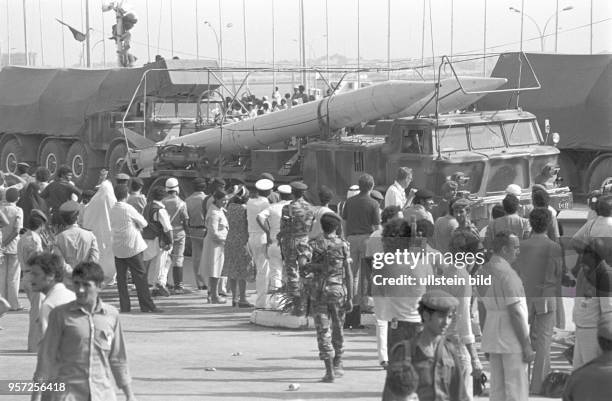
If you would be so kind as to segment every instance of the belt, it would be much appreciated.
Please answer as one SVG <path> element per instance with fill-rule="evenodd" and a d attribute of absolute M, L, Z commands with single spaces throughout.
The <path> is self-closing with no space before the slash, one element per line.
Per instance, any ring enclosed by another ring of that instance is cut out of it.
<path fill-rule="evenodd" d="M 206 228 L 206 226 L 205 225 L 201 225 L 195 226 L 189 225 L 189 228 L 200 229 Z"/>

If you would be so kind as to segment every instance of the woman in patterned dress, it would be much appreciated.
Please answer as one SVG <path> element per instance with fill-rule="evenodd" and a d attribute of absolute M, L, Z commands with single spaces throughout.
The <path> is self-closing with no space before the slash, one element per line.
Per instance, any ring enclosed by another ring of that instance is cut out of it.
<path fill-rule="evenodd" d="M 206 218 L 207 235 L 204 240 L 202 256 L 200 266 L 205 268 L 209 279 L 209 292 L 208 299 L 211 304 L 224 304 L 227 302 L 225 298 L 219 296 L 218 285 L 224 263 L 225 245 L 228 232 L 228 222 L 226 216 L 227 194 L 221 190 L 217 190 L 213 195 L 214 200 L 212 205 L 208 210 Z"/>
<path fill-rule="evenodd" d="M 231 199 L 227 209 L 227 218 L 229 226 L 229 230 L 225 246 L 225 259 L 223 269 L 223 275 L 228 277 L 232 296 L 232 306 L 237 306 L 243 308 L 254 307 L 246 300 L 246 281 L 248 274 L 248 266 L 253 262 L 247 246 L 249 236 L 248 231 L 247 214 L 245 205 L 249 197 L 249 191 L 243 186 L 239 186 L 236 190 L 233 198 Z"/>

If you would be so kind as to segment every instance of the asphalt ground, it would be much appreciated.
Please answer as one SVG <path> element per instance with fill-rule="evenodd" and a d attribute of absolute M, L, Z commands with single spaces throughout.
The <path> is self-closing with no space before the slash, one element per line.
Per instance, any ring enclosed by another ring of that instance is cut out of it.
<path fill-rule="evenodd" d="M 138 312 L 137 301 L 132 290 L 133 312 L 120 315 L 127 344 L 128 357 L 134 390 L 139 401 L 232 400 L 379 400 L 386 373 L 378 366 L 374 325 L 361 330 L 345 330 L 345 376 L 332 384 L 318 382 L 325 372 L 318 355 L 314 330 L 291 330 L 260 327 L 249 323 L 250 309 L 239 309 L 224 305 L 210 305 L 205 302 L 206 291 L 193 291 L 188 294 L 156 299 L 157 305 L 166 311 L 162 314 L 145 314 Z M 30 395 L 7 392 L 8 382 L 28 381 L 32 376 L 36 362 L 36 354 L 25 352 L 27 344 L 28 312 L 11 312 L 0 319 L 0 395 L 0 400 L 27 400 Z M 552 369 L 570 372 L 570 366 L 562 355 L 565 345 L 552 344 Z M 118 297 L 115 287 L 103 291 L 104 300 L 118 308 Z M 571 329 L 572 298 L 564 298 L 567 328 Z M 186 258 L 185 281 L 191 284 L 193 275 L 190 258 Z M 484 369 L 488 371 L 487 359 L 481 353 Z M 20 294 L 22 305 L 29 306 L 24 294 Z M 297 391 L 288 390 L 292 383 L 300 385 Z M 533 397 L 529 400 L 550 400 L 550 398 Z M 583 210 L 578 210 L 570 215 L 582 215 Z M 250 290 L 250 299 L 254 303 L 254 291 Z M 478 397 L 480 401 L 489 397 Z"/>

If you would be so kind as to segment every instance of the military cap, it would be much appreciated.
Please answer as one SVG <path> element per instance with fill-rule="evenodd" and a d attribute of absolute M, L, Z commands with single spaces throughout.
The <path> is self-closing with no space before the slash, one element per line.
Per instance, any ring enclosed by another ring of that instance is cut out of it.
<path fill-rule="evenodd" d="M 290 185 L 283 184 L 285 185 L 280 185 L 278 188 L 278 192 L 281 194 L 291 194 L 292 190 Z"/>
<path fill-rule="evenodd" d="M 459 198 L 454 202 L 452 206 L 453 210 L 457 210 L 465 208 L 469 208 L 471 204 L 470 205 L 470 201 L 464 198 Z"/>
<path fill-rule="evenodd" d="M 165 183 L 165 188 L 167 192 L 174 191 L 179 192 L 179 183 L 177 179 L 173 177 L 171 177 L 167 179 Z"/>
<path fill-rule="evenodd" d="M 423 296 L 421 300 L 422 305 L 428 308 L 433 310 L 445 312 L 453 310 L 457 307 L 459 303 L 455 297 L 445 291 L 438 289 L 433 289 L 426 292 Z"/>
<path fill-rule="evenodd" d="M 338 223 L 342 223 L 342 219 L 336 213 L 330 212 L 326 212 L 328 213 L 324 213 L 321 217 L 321 221 L 326 220 L 334 220 Z"/>
<path fill-rule="evenodd" d="M 520 197 L 522 192 L 522 190 L 520 186 L 516 184 L 509 184 L 505 190 L 506 194 L 511 194 L 517 197 Z"/>
<path fill-rule="evenodd" d="M 24 162 L 19 162 L 17 165 L 17 166 L 27 168 L 25 169 L 29 169 L 31 167 L 28 163 Z"/>
<path fill-rule="evenodd" d="M 274 181 L 274 178 L 272 174 L 268 173 L 262 173 L 259 178 L 262 179 L 267 179 L 271 181 Z"/>
<path fill-rule="evenodd" d="M 442 191 L 443 193 L 448 192 L 452 190 L 457 190 L 459 186 L 457 182 L 455 181 L 446 181 L 442 186 Z"/>
<path fill-rule="evenodd" d="M 39 219 L 46 223 L 47 221 L 48 223 L 48 219 L 44 212 L 38 209 L 32 209 L 30 213 L 30 219 L 35 218 Z"/>
<path fill-rule="evenodd" d="M 609 316 L 609 314 L 605 314 L 599 319 L 597 331 L 597 336 L 604 338 L 612 342 L 612 317 Z"/>
<path fill-rule="evenodd" d="M 130 176 L 128 174 L 122 173 L 120 173 L 115 176 L 116 180 L 124 181 L 124 180 L 126 181 L 130 179 Z"/>
<path fill-rule="evenodd" d="M 194 189 L 199 190 L 203 190 L 206 188 L 207 184 L 206 180 L 202 178 L 197 178 L 193 180 Z"/>
<path fill-rule="evenodd" d="M 61 213 L 70 213 L 79 212 L 80 210 L 80 205 L 78 202 L 71 200 L 65 202 L 60 206 L 59 211 Z"/>
<path fill-rule="evenodd" d="M 376 190 L 372 190 L 370 194 L 371 198 L 372 198 L 378 201 L 383 201 L 384 199 L 383 195 L 378 191 Z"/>
<path fill-rule="evenodd" d="M 19 190 L 15 187 L 10 187 L 6 190 L 5 195 L 5 197 L 6 201 L 10 203 L 15 202 L 19 199 Z"/>
<path fill-rule="evenodd" d="M 291 182 L 290 185 L 292 189 L 304 191 L 308 189 L 308 186 L 304 183 L 300 181 L 293 181 L 295 182 Z"/>
<path fill-rule="evenodd" d="M 259 180 L 255 183 L 255 187 L 257 190 L 264 191 L 270 190 L 272 189 L 274 185 L 272 181 L 264 178 Z"/>
<path fill-rule="evenodd" d="M 415 198 L 418 199 L 426 199 L 433 198 L 434 196 L 434 194 L 430 191 L 426 189 L 419 189 L 415 194 Z"/>

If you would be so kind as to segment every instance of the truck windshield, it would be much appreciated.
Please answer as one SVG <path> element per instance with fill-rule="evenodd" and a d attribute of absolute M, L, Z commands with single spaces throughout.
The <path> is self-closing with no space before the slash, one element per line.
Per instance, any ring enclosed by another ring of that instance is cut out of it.
<path fill-rule="evenodd" d="M 473 149 L 488 149 L 505 147 L 505 145 L 500 125 L 487 124 L 485 125 L 475 125 L 469 127 L 471 144 Z"/>
<path fill-rule="evenodd" d="M 440 127 L 438 130 L 438 136 L 440 143 L 440 152 L 452 152 L 468 150 L 468 146 L 467 139 L 466 130 L 464 126 L 459 126 L 457 127 Z"/>
<path fill-rule="evenodd" d="M 503 124 L 504 129 L 509 145 L 514 146 L 540 144 L 538 132 L 536 130 L 532 121 L 516 121 Z"/>

